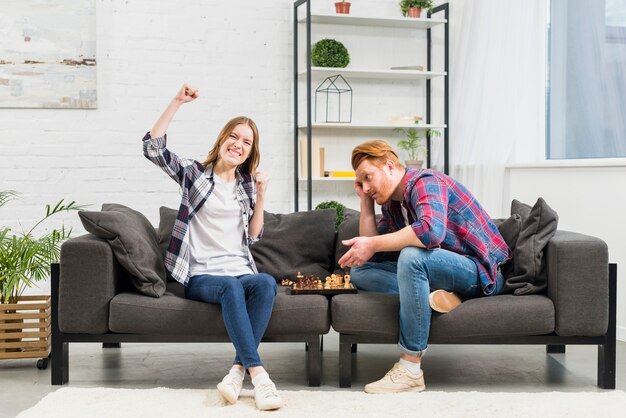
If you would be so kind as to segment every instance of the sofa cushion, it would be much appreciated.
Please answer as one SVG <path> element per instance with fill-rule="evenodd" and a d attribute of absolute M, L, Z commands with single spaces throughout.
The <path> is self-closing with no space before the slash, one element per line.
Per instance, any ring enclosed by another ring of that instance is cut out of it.
<path fill-rule="evenodd" d="M 532 208 L 514 199 L 511 208 L 512 215 L 518 214 L 521 219 L 520 231 L 513 250 L 513 271 L 506 277 L 505 286 L 505 292 L 512 292 L 516 295 L 524 295 L 540 293 L 545 291 L 547 287 L 547 274 L 545 257 L 543 251 L 556 232 L 558 221 L 558 214 L 540 197 Z"/>
<path fill-rule="evenodd" d="M 359 230 L 360 212 L 349 208 L 344 208 L 344 220 L 340 225 L 337 231 L 334 260 L 334 272 L 341 270 L 338 264 L 339 259 L 348 251 L 349 247 L 347 247 L 341 243 L 343 240 L 347 240 L 355 237 L 359 235 Z"/>
<path fill-rule="evenodd" d="M 131 281 L 135 288 L 145 295 L 157 298 L 163 295 L 165 288 L 165 282 L 166 272 L 159 246 L 156 231 L 145 216 L 138 212 L 123 205 L 115 204 L 102 204 L 102 211 L 80 211 L 79 216 L 83 225 L 87 231 L 109 242 L 116 258 L 119 262 L 130 274 Z"/>
<path fill-rule="evenodd" d="M 555 325 L 555 314 L 553 302 L 546 296 L 538 295 L 519 297 L 511 295 L 498 295 L 467 300 L 454 310 L 444 315 L 433 313 L 430 331 L 430 342 L 435 343 L 470 337 L 501 337 L 535 335 L 541 335 L 553 333 Z M 397 295 L 360 291 L 356 294 L 335 295 L 331 301 L 332 326 L 339 333 L 374 336 L 387 339 L 391 341 L 399 341 L 399 299 Z"/>
<path fill-rule="evenodd" d="M 177 213 L 177 210 L 163 206 L 159 208 L 159 225 L 157 230 L 158 242 L 161 253 L 165 258 L 165 253 L 169 244 L 174 226 L 175 221 Z"/>
<path fill-rule="evenodd" d="M 517 213 L 513 213 L 509 218 L 505 219 L 495 219 L 493 220 L 504 240 L 511 251 L 514 249 L 520 233 L 522 220 L 520 215 Z"/>
<path fill-rule="evenodd" d="M 138 293 L 128 292 L 118 294 L 111 300 L 109 326 L 112 332 L 151 335 L 209 336 L 230 341 L 224 324 L 220 305 L 185 299 L 183 286 L 177 282 L 167 283 L 167 290 L 160 299 L 148 298 Z M 321 295 L 287 295 L 285 287 L 279 287 L 269 324 L 264 337 L 303 334 L 326 334 L 330 327 L 330 318 L 327 298 Z"/>
<path fill-rule="evenodd" d="M 294 279 L 298 272 L 309 275 L 313 274 L 322 278 L 328 275 L 334 262 L 334 250 L 335 236 L 334 221 L 336 212 L 333 208 L 286 214 L 273 214 L 268 212 L 264 212 L 264 228 L 261 240 L 251 246 L 251 251 L 259 271 L 270 274 L 278 281 L 286 277 Z"/>

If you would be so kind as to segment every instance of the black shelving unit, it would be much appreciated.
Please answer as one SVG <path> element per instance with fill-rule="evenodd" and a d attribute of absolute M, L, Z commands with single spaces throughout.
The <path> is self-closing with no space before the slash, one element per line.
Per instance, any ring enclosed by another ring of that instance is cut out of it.
<path fill-rule="evenodd" d="M 312 114 L 312 76 L 311 53 L 311 0 L 298 0 L 294 1 L 293 20 L 294 68 L 293 72 L 294 88 L 294 193 L 294 210 L 299 212 L 299 138 L 300 134 L 299 115 L 299 98 L 298 89 L 299 85 L 298 62 L 299 47 L 298 42 L 299 23 L 298 18 L 298 10 L 303 5 L 306 10 L 305 28 L 306 44 L 306 104 L 307 110 L 306 114 L 307 160 L 307 211 L 312 209 L 312 135 L 313 131 Z M 444 98 L 443 133 L 442 137 L 444 150 L 444 173 L 449 173 L 449 62 L 449 4 L 445 3 L 433 8 L 427 15 L 429 19 L 434 15 L 443 13 L 444 24 Z M 431 119 L 432 94 L 431 83 L 431 78 L 426 78 L 426 114 L 425 123 L 430 125 Z M 429 26 L 427 30 L 427 66 L 426 71 L 432 71 L 432 30 Z M 431 137 L 427 133 L 426 137 L 427 151 L 427 167 L 431 167 Z"/>

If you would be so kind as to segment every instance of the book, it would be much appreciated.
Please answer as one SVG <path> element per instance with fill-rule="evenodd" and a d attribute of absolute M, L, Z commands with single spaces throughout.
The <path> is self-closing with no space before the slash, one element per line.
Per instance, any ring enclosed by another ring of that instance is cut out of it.
<path fill-rule="evenodd" d="M 311 148 L 312 152 L 311 156 L 312 170 L 312 178 L 324 177 L 324 148 L 320 147 L 318 138 L 311 138 Z M 307 138 L 300 138 L 300 178 L 307 178 L 308 163 L 307 158 L 308 154 L 307 151 Z"/>
<path fill-rule="evenodd" d="M 411 123 L 418 124 L 423 118 L 420 116 L 414 115 L 416 116 L 405 116 L 393 117 L 389 119 L 391 123 L 401 123 L 399 124 L 407 123 Z"/>
<path fill-rule="evenodd" d="M 353 171 L 325 171 L 324 174 L 325 177 L 339 177 L 352 178 L 356 178 L 356 173 Z"/>
<path fill-rule="evenodd" d="M 391 70 L 407 70 L 424 71 L 424 67 L 419 65 L 414 65 L 416 66 L 398 66 L 390 67 Z"/>

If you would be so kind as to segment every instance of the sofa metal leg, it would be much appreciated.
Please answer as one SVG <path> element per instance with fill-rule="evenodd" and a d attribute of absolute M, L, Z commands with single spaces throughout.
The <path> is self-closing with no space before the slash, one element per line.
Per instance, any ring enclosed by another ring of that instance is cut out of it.
<path fill-rule="evenodd" d="M 121 343 L 111 343 L 103 342 L 102 345 L 103 349 L 106 348 L 121 348 Z"/>
<path fill-rule="evenodd" d="M 566 346 L 564 345 L 546 345 L 546 352 L 549 354 L 562 354 L 566 352 Z"/>
<path fill-rule="evenodd" d="M 50 358 L 51 372 L 51 385 L 62 385 L 68 382 L 69 378 L 69 359 L 68 352 L 69 350 L 68 343 L 64 342 L 56 343 L 53 340 Z"/>
<path fill-rule="evenodd" d="M 598 386 L 604 389 L 615 389 L 616 350 L 616 304 L 617 270 L 617 265 L 612 262 L 609 266 L 609 318 L 606 336 L 606 343 L 602 345 L 598 345 L 598 371 L 597 382 Z"/>
<path fill-rule="evenodd" d="M 346 388 L 351 387 L 352 367 L 352 356 L 351 354 L 352 346 L 357 346 L 352 344 L 344 341 L 343 335 L 340 335 L 339 370 L 339 384 L 341 388 Z"/>
<path fill-rule="evenodd" d="M 308 383 L 309 387 L 319 387 L 321 383 L 321 336 L 317 335 L 309 340 L 307 344 L 308 348 L 307 353 L 307 361 Z"/>
<path fill-rule="evenodd" d="M 63 341 L 63 336 L 60 330 L 58 314 L 59 310 L 59 294 L 60 266 L 57 262 L 51 265 L 51 300 L 52 304 L 51 321 L 51 362 L 51 385 L 62 385 L 68 382 L 69 376 L 69 357 L 68 355 L 69 347 L 67 342 Z"/>

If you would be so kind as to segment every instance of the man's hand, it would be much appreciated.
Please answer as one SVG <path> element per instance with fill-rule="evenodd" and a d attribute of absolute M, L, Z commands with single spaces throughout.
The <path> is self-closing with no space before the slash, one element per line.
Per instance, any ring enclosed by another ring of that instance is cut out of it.
<path fill-rule="evenodd" d="M 354 185 L 355 191 L 363 203 L 373 203 L 373 199 L 363 191 L 362 183 L 356 180 L 355 181 Z"/>
<path fill-rule="evenodd" d="M 175 101 L 181 104 L 190 102 L 198 98 L 199 94 L 197 89 L 187 84 L 184 84 L 174 98 L 174 102 Z"/>
<path fill-rule="evenodd" d="M 343 245 L 352 247 L 349 250 L 338 262 L 341 268 L 357 266 L 362 265 L 370 259 L 375 254 L 375 250 L 373 244 L 372 237 L 365 237 L 357 237 L 347 240 L 342 241 Z"/>
<path fill-rule="evenodd" d="M 269 175 L 266 173 L 260 172 L 256 172 L 254 177 L 255 177 L 256 188 L 257 190 L 257 195 L 264 197 L 269 179 Z"/>

